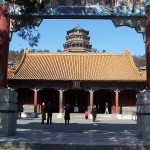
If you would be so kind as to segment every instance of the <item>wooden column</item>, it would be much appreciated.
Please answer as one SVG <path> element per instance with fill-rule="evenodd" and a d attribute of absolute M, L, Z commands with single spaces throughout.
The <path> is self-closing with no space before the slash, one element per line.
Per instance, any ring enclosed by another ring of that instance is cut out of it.
<path fill-rule="evenodd" d="M 0 4 L 0 87 L 7 87 L 7 75 L 8 65 L 8 61 L 9 45 L 9 24 L 8 9 L 8 5 L 6 4 Z"/>
<path fill-rule="evenodd" d="M 150 90 L 150 5 L 147 5 L 146 8 L 146 62 L 147 76 L 147 90 Z"/>
<path fill-rule="evenodd" d="M 118 88 L 115 92 L 115 113 L 118 114 L 118 110 L 119 102 L 119 91 Z"/>
<path fill-rule="evenodd" d="M 35 87 L 34 92 L 34 111 L 36 114 L 37 110 L 37 96 L 38 92 L 37 94 L 38 91 Z"/>
<path fill-rule="evenodd" d="M 93 97 L 94 90 L 90 89 L 89 91 L 90 95 L 90 105 L 88 109 L 89 112 L 91 112 L 93 106 L 94 98 L 93 100 L 94 96 Z"/>
<path fill-rule="evenodd" d="M 63 94 L 64 90 L 60 89 L 59 92 L 59 113 L 62 113 L 64 111 L 63 106 Z"/>
<path fill-rule="evenodd" d="M 92 90 L 89 90 L 90 94 L 90 106 L 93 107 L 93 105 L 94 99 L 93 101 L 94 95 L 93 97 L 94 90 L 90 89 Z"/>

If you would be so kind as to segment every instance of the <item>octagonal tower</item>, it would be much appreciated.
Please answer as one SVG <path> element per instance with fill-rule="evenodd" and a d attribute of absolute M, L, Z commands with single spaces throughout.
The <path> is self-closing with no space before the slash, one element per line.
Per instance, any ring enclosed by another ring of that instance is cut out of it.
<path fill-rule="evenodd" d="M 91 52 L 92 48 L 92 45 L 90 43 L 90 37 L 87 35 L 89 35 L 89 31 L 83 30 L 85 29 L 80 28 L 80 25 L 76 25 L 78 26 L 74 28 L 68 31 L 67 30 L 66 43 L 62 46 L 64 46 L 64 52 Z"/>

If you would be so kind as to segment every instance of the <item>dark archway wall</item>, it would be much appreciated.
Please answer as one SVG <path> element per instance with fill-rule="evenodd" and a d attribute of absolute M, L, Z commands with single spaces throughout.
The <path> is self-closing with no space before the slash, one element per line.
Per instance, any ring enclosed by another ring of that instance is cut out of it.
<path fill-rule="evenodd" d="M 89 104 L 89 92 L 82 90 L 77 90 L 73 89 L 75 90 L 68 90 L 64 92 L 64 98 L 63 105 L 68 104 L 69 104 L 70 108 L 70 110 L 72 113 L 75 112 L 74 109 L 74 107 L 78 107 L 79 108 L 79 112 L 81 113 L 85 112 L 88 108 Z"/>
<path fill-rule="evenodd" d="M 15 90 L 18 94 L 17 101 L 18 99 L 18 105 L 27 105 L 25 104 L 29 105 L 33 105 L 34 101 L 34 91 L 30 89 L 26 88 L 20 88 Z"/>
<path fill-rule="evenodd" d="M 105 111 L 105 103 L 108 102 L 109 104 L 109 113 L 111 113 L 111 108 L 112 102 L 111 91 L 107 90 L 97 90 L 99 91 L 95 91 L 94 94 L 94 99 L 93 104 L 95 104 L 98 110 L 98 113 L 103 114 Z"/>
<path fill-rule="evenodd" d="M 124 113 L 125 109 L 126 107 L 126 109 L 130 109 L 131 107 L 135 107 L 136 105 L 136 95 L 140 92 L 138 92 L 134 90 L 123 90 L 125 91 L 120 91 L 119 94 L 119 106 L 120 110 L 119 108 L 119 113 L 122 113 L 120 114 Z"/>
<path fill-rule="evenodd" d="M 42 102 L 46 102 L 44 103 L 47 104 L 49 100 L 50 101 L 51 101 L 54 107 L 54 112 L 59 112 L 59 92 L 57 90 L 51 89 L 42 89 L 44 90 L 39 90 L 37 96 L 37 102 L 38 112 L 41 112 L 41 106 Z M 32 105 L 33 107 L 34 103 L 34 91 L 30 89 L 26 88 L 21 88 L 14 90 L 17 91 L 18 95 L 17 100 L 18 98 L 18 106 L 28 105 Z"/>
<path fill-rule="evenodd" d="M 38 102 L 41 106 L 42 102 L 46 103 L 44 104 L 47 105 L 48 101 L 51 101 L 52 105 L 53 103 L 54 108 L 54 112 L 59 112 L 59 92 L 57 90 L 53 89 L 45 88 L 46 89 L 39 90 L 38 93 Z"/>
<path fill-rule="evenodd" d="M 15 90 L 18 94 L 17 98 L 18 102 L 17 103 L 18 107 L 18 111 L 20 112 L 27 111 L 34 111 L 32 109 L 34 108 L 32 107 L 34 103 L 34 91 L 28 88 L 20 88 Z M 26 105 L 25 107 L 23 106 Z"/>
<path fill-rule="evenodd" d="M 136 94 L 140 93 L 139 92 L 132 90 L 126 90 L 124 91 L 120 91 L 119 96 L 120 96 L 119 99 L 119 103 L 120 101 L 119 105 L 124 106 L 135 106 L 136 104 Z"/>

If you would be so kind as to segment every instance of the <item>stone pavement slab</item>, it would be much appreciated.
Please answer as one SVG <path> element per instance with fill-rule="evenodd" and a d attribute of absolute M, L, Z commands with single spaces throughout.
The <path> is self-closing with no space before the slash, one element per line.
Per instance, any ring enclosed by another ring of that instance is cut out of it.
<path fill-rule="evenodd" d="M 91 120 L 79 119 L 72 119 L 69 124 L 64 125 L 64 120 L 62 119 L 53 118 L 53 125 L 47 124 L 41 124 L 41 118 L 35 118 L 33 119 L 17 119 L 17 133 L 15 136 L 5 137 L 1 136 L 0 141 L 0 148 L 3 149 L 3 148 L 8 149 L 12 148 L 21 149 L 50 149 L 55 150 L 59 149 L 64 150 L 97 150 L 101 149 L 106 150 L 104 149 L 111 150 L 120 150 L 127 149 L 136 150 L 140 149 L 145 150 L 150 150 L 150 140 L 142 139 L 138 138 L 136 134 L 136 121 L 130 120 L 97 120 L 94 124 Z"/>

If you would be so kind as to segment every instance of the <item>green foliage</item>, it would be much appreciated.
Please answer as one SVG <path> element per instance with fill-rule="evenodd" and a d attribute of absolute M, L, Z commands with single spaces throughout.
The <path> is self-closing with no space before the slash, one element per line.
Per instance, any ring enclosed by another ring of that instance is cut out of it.
<path fill-rule="evenodd" d="M 35 26 L 38 24 L 39 20 L 40 19 L 34 18 L 34 19 L 30 17 L 30 15 L 36 12 L 38 11 L 36 10 L 42 9 L 44 7 L 43 3 L 39 3 L 39 0 L 27 0 L 29 1 L 23 0 L 6 0 L 6 2 L 7 2 L 13 6 L 13 5 L 17 5 L 19 6 L 13 8 L 15 9 L 20 8 L 21 16 L 10 16 L 11 20 L 12 18 L 11 25 L 14 31 L 18 31 L 18 36 L 25 40 L 27 40 L 29 44 L 31 47 L 36 46 L 37 46 L 40 38 L 40 33 L 37 31 L 35 31 Z M 15 10 L 14 11 L 15 13 Z"/>
<path fill-rule="evenodd" d="M 15 64 L 15 66 L 19 66 L 18 65 L 23 55 L 24 49 L 22 49 L 19 51 L 11 50 L 9 51 L 9 55 L 8 62 L 13 62 L 11 63 Z M 44 50 L 43 50 L 39 49 L 41 50 L 31 49 L 30 52 L 49 52 L 51 51 L 46 49 Z"/>
<path fill-rule="evenodd" d="M 146 66 L 146 55 L 145 54 L 141 56 L 138 56 L 134 55 L 133 58 L 134 61 L 136 66 L 138 67 L 142 67 Z"/>
<path fill-rule="evenodd" d="M 12 62 L 14 64 L 18 64 L 22 57 L 23 52 L 24 50 L 17 51 L 11 50 L 9 52 L 9 61 L 7 62 Z"/>

